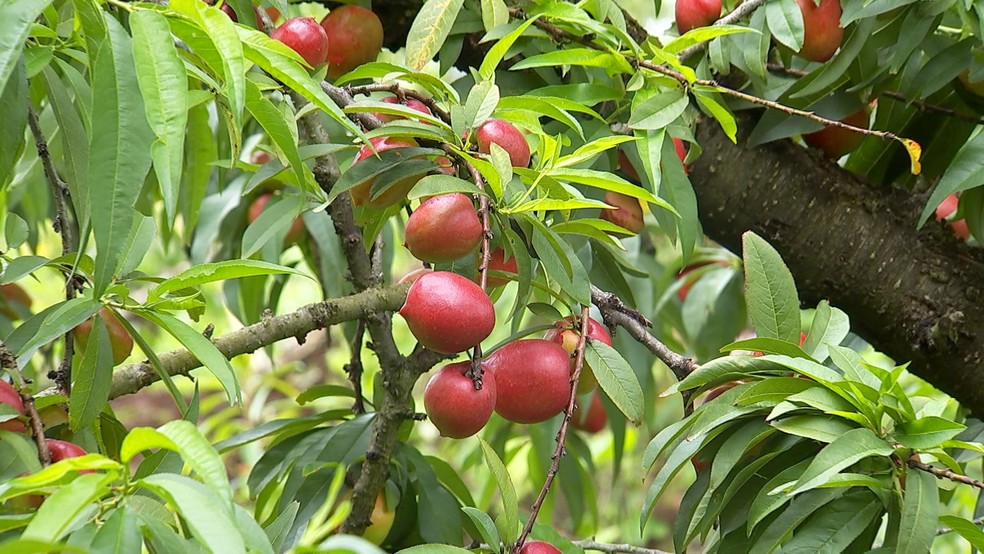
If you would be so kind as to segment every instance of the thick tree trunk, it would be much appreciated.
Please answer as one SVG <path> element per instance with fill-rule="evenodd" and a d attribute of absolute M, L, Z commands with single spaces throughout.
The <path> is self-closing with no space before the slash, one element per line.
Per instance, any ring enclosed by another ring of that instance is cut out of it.
<path fill-rule="evenodd" d="M 741 138 L 735 146 L 714 122 L 701 123 L 697 136 L 704 153 L 691 167 L 691 176 L 698 199 L 700 216 L 706 235 L 739 253 L 742 233 L 750 229 L 764 237 L 780 252 L 794 276 L 801 299 L 808 307 L 825 298 L 850 315 L 853 330 L 899 362 L 911 361 L 910 370 L 957 399 L 977 415 L 984 415 L 984 250 L 969 247 L 952 236 L 949 226 L 931 221 L 917 232 L 915 224 L 925 199 L 903 190 L 875 187 L 816 154 L 785 140 L 750 149 Z M 751 130 L 752 122 L 746 117 L 740 127 Z"/>

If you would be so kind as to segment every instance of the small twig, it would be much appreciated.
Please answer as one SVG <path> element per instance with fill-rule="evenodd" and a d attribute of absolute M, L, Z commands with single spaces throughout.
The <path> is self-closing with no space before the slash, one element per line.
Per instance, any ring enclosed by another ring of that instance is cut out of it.
<path fill-rule="evenodd" d="M 602 290 L 592 284 L 592 301 L 600 310 L 606 323 L 613 324 L 625 328 L 634 339 L 646 347 L 671 369 L 678 380 L 682 380 L 697 368 L 698 364 L 690 358 L 677 353 L 673 351 L 659 340 L 646 329 L 653 325 L 636 311 L 628 307 L 615 295 Z"/>
<path fill-rule="evenodd" d="M 364 320 L 358 320 L 355 335 L 352 341 L 352 354 L 350 362 L 343 367 L 348 376 L 349 381 L 352 383 L 355 400 L 352 410 L 356 415 L 365 413 L 361 381 L 363 370 L 361 354 L 365 330 L 365 324 Z"/>
<path fill-rule="evenodd" d="M 732 12 L 716 21 L 711 25 L 716 26 L 732 24 L 745 17 L 760 6 L 767 0 L 748 0 L 738 5 Z M 708 45 L 708 41 L 704 41 L 689 47 L 681 51 L 678 55 L 678 59 L 685 60 L 696 53 L 706 49 Z"/>
<path fill-rule="evenodd" d="M 344 87 L 350 95 L 367 95 L 373 92 L 390 92 L 398 97 L 402 100 L 405 97 L 413 98 L 421 102 L 428 107 L 434 115 L 447 123 L 451 123 L 450 113 L 442 109 L 434 99 L 425 95 L 410 89 L 403 88 L 397 83 L 388 84 L 378 83 L 373 84 Z"/>
<path fill-rule="evenodd" d="M 804 118 L 827 126 L 840 128 L 864 135 L 874 136 L 907 144 L 908 140 L 888 131 L 873 130 L 848 124 L 819 116 L 812 112 L 791 107 L 730 88 L 710 79 L 696 79 L 691 83 L 682 73 L 657 63 L 625 55 L 627 60 L 639 67 L 653 71 L 676 80 L 684 90 L 689 91 L 695 85 L 713 88 L 719 93 L 757 105 Z M 569 32 L 541 19 L 536 19 L 533 24 L 550 35 L 559 42 L 568 41 L 584 45 L 595 50 L 605 52 L 607 49 L 593 42 L 591 34 L 583 36 Z M 518 18 L 525 19 L 525 11 L 511 7 L 510 14 Z"/>
<path fill-rule="evenodd" d="M 947 479 L 955 482 L 972 486 L 980 489 L 984 489 L 984 482 L 955 472 L 949 469 L 940 469 L 930 464 L 924 463 L 913 458 L 906 460 L 908 467 L 926 472 L 935 476 L 939 479 Z"/>
<path fill-rule="evenodd" d="M 551 456 L 551 465 L 547 473 L 546 479 L 531 509 L 531 513 L 523 530 L 513 548 L 513 554 L 519 554 L 533 527 L 546 496 L 549 492 L 553 481 L 559 470 L 561 458 L 565 453 L 565 442 L 577 397 L 577 388 L 584 361 L 584 351 L 586 346 L 590 319 L 588 306 L 584 306 L 580 315 L 580 333 L 575 352 L 574 366 L 570 381 L 571 390 L 564 416 L 556 438 L 556 446 Z"/>
<path fill-rule="evenodd" d="M 60 177 L 52 162 L 47 142 L 33 106 L 28 103 L 28 122 L 35 140 L 35 145 L 54 199 L 56 211 L 53 227 L 61 236 L 63 257 L 77 250 L 75 234 L 69 218 L 69 209 L 65 198 L 71 195 L 68 186 Z M 70 331 L 64 335 L 65 348 L 62 361 L 58 370 L 53 374 L 57 384 L 64 394 L 70 394 L 72 378 L 71 379 L 72 368 L 71 361 L 74 354 L 74 346 L 73 333 Z M 68 302 L 75 297 L 76 291 L 81 290 L 81 281 L 71 270 L 65 273 L 65 298 Z"/>
<path fill-rule="evenodd" d="M 616 554 L 620 553 L 631 554 L 671 554 L 668 552 L 656 549 L 652 549 L 626 544 L 616 544 L 602 543 L 591 540 L 580 540 L 571 542 L 585 550 L 590 550 L 604 552 L 610 554 Z"/>
<path fill-rule="evenodd" d="M 29 420 L 37 448 L 39 459 L 44 467 L 51 464 L 51 454 L 45 439 L 43 422 L 38 412 L 32 395 L 26 392 L 27 381 L 17 364 L 16 357 L 3 342 L 0 342 L 0 366 L 8 370 L 17 382 L 16 387 L 21 397 L 24 408 Z"/>
<path fill-rule="evenodd" d="M 476 195 L 479 201 L 479 213 L 483 230 L 480 251 L 479 283 L 482 290 L 487 292 L 488 280 L 488 267 L 491 253 L 490 248 L 490 241 L 492 237 L 489 214 L 489 204 L 488 197 L 484 195 Z M 476 389 L 481 389 L 483 369 L 480 362 L 483 356 L 480 343 L 474 347 L 471 365 L 468 370 L 468 375 L 474 380 Z M 459 157 L 459 161 L 464 164 L 476 186 L 481 190 L 485 191 L 485 182 L 481 174 L 473 164 L 463 157 Z M 450 145 L 444 144 L 443 149 L 451 155 L 456 155 Z"/>
<path fill-rule="evenodd" d="M 908 98 L 902 93 L 895 91 L 882 91 L 878 95 L 888 97 L 916 107 L 920 111 L 931 113 L 937 113 L 971 123 L 984 125 L 984 117 L 973 114 L 964 113 L 953 109 L 933 104 L 917 99 Z M 767 68 L 770 72 L 783 74 L 799 78 L 808 75 L 808 72 L 799 69 L 789 68 L 777 63 L 768 63 Z"/>

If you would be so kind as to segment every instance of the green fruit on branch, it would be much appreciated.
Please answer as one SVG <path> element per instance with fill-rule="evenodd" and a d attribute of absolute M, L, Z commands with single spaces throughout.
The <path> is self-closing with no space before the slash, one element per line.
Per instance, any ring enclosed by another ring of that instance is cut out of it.
<path fill-rule="evenodd" d="M 329 39 L 324 29 L 314 18 L 306 17 L 297 17 L 288 20 L 279 26 L 271 33 L 270 37 L 285 44 L 296 52 L 312 67 L 318 66 L 326 61 L 329 50 Z"/>
<path fill-rule="evenodd" d="M 566 408 L 571 393 L 570 372 L 570 355 L 566 350 L 554 342 L 542 339 L 526 339 L 511 342 L 495 351 L 485 359 L 485 365 L 491 370 L 496 382 L 496 412 L 505 419 L 517 423 L 536 423 L 548 420 L 560 413 Z"/>
<path fill-rule="evenodd" d="M 471 361 L 465 361 L 447 365 L 433 375 L 427 384 L 423 395 L 424 407 L 429 419 L 445 438 L 464 438 L 474 435 L 484 427 L 490 418 L 496 403 L 497 392 L 495 379 L 489 371 L 485 371 L 481 390 L 476 390 L 472 378 L 465 375 L 471 365 Z"/>
<path fill-rule="evenodd" d="M 574 318 L 572 316 L 554 323 L 556 328 L 549 330 L 542 337 L 561 346 L 569 353 L 571 359 L 570 365 L 572 377 L 574 369 L 574 356 L 580 336 L 579 328 L 575 328 L 573 322 Z M 592 318 L 589 318 L 588 327 L 588 339 L 601 342 L 609 346 L 613 346 L 612 338 L 605 326 Z M 592 368 L 585 363 L 582 368 L 577 388 L 577 394 L 581 395 L 594 390 L 598 383 Z"/>
<path fill-rule="evenodd" d="M 863 140 L 864 136 L 857 132 L 838 127 L 828 126 L 820 130 L 803 136 L 804 141 L 811 147 L 822 150 L 827 157 L 835 160 L 856 149 Z M 841 122 L 854 126 L 867 129 L 869 125 L 869 114 L 867 106 L 845 117 Z"/>
<path fill-rule="evenodd" d="M 381 50 L 383 42 L 383 27 L 377 15 L 370 10 L 356 5 L 347 5 L 334 9 L 321 20 L 321 26 L 329 38 L 330 44 L 327 55 L 329 65 L 328 77 L 334 80 L 361 65 L 375 60 Z"/>
<path fill-rule="evenodd" d="M 112 349 L 113 361 L 114 365 L 118 365 L 128 358 L 133 349 L 133 340 L 127 331 L 110 309 L 104 307 L 100 309 L 96 317 L 100 317 L 103 321 L 108 332 Z M 93 326 L 93 318 L 77 326 L 74 330 L 74 338 L 79 349 L 84 352 L 87 346 Z"/>
<path fill-rule="evenodd" d="M 841 44 L 844 30 L 840 25 L 840 21 L 842 12 L 840 0 L 821 0 L 819 7 L 814 0 L 796 0 L 802 13 L 804 28 L 804 41 L 799 53 L 802 57 L 815 62 L 825 62 L 832 57 Z"/>
<path fill-rule="evenodd" d="M 19 393 L 11 384 L 4 380 L 0 380 L 0 404 L 9 406 L 21 416 L 25 413 L 22 399 Z M 15 418 L 0 422 L 0 430 L 8 431 L 18 433 L 24 432 L 26 429 L 24 422 L 19 418 Z"/>
<path fill-rule="evenodd" d="M 410 286 L 405 303 L 399 312 L 406 321 L 411 332 L 422 345 L 437 352 L 451 354 L 465 351 L 479 344 L 492 333 L 495 323 L 495 312 L 493 304 L 486 293 L 472 281 L 460 275 L 445 271 L 435 271 L 421 276 Z"/>
<path fill-rule="evenodd" d="M 420 179 L 421 175 L 405 177 L 393 184 L 375 198 L 371 198 L 372 186 L 375 181 L 375 177 L 349 190 L 353 201 L 356 206 L 364 206 L 377 209 L 384 208 L 404 201 L 407 195 Z M 379 152 L 402 147 L 417 147 L 418 143 L 412 139 L 382 136 L 370 139 L 371 144 Z M 375 154 L 369 145 L 363 145 L 353 161 L 357 163 Z"/>
<path fill-rule="evenodd" d="M 602 430 L 605 426 L 607 422 L 607 416 L 599 394 L 595 391 L 591 396 L 587 410 L 582 409 L 580 404 L 576 405 L 571 417 L 571 425 L 575 428 L 590 433 L 596 433 Z"/>
<path fill-rule="evenodd" d="M 425 262 L 440 263 L 454 261 L 472 252 L 482 242 L 483 228 L 471 199 L 462 193 L 451 193 L 432 197 L 423 202 L 409 217 L 405 229 L 405 245 L 414 257 Z"/>
<path fill-rule="evenodd" d="M 491 144 L 496 144 L 505 150 L 509 156 L 511 165 L 515 167 L 527 167 L 530 162 L 531 154 L 530 149 L 525 137 L 520 130 L 510 123 L 499 119 L 489 119 L 479 126 L 476 132 L 479 151 L 486 154 L 490 154 Z"/>
<path fill-rule="evenodd" d="M 682 34 L 695 28 L 702 27 L 710 25 L 719 18 L 722 8 L 722 4 L 721 0 L 677 0 L 675 6 L 675 20 L 679 33 Z"/>

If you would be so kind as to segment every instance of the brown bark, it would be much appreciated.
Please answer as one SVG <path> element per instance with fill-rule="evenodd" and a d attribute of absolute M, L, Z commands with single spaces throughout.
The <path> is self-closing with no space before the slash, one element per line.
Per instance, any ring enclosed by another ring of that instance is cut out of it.
<path fill-rule="evenodd" d="M 910 370 L 963 403 L 977 415 L 984 414 L 984 253 L 953 237 L 948 225 L 931 221 L 918 231 L 915 223 L 926 199 L 901 189 L 874 186 L 816 154 L 786 140 L 751 149 L 739 136 L 738 146 L 732 143 L 714 122 L 703 122 L 697 132 L 704 154 L 692 165 L 691 178 L 697 194 L 700 216 L 706 235 L 739 253 L 742 233 L 750 229 L 767 239 L 781 254 L 794 277 L 805 308 L 824 298 L 850 315 L 853 330 L 900 363 L 911 360 Z M 749 118 L 743 118 L 739 127 L 748 130 L 753 126 Z"/>

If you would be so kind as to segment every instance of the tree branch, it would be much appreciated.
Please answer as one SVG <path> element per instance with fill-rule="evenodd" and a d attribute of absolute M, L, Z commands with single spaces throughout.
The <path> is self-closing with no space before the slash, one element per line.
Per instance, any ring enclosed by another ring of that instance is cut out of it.
<path fill-rule="evenodd" d="M 670 554 L 669 552 L 641 547 L 628 544 L 616 544 L 602 543 L 591 540 L 580 540 L 571 542 L 585 550 L 598 551 L 613 554 L 623 553 L 626 554 Z"/>
<path fill-rule="evenodd" d="M 16 357 L 3 342 L 0 342 L 0 367 L 8 370 L 17 382 L 16 388 L 20 396 L 32 430 L 32 435 L 38 450 L 38 457 L 43 466 L 51 464 L 51 454 L 44 433 L 44 424 L 38 412 L 32 395 L 26 392 L 27 381 L 17 364 Z"/>
<path fill-rule="evenodd" d="M 716 21 L 711 25 L 716 26 L 732 24 L 745 17 L 767 1 L 765 0 L 748 0 L 738 5 L 732 12 Z M 708 46 L 708 42 L 706 41 L 689 47 L 681 51 L 678 55 L 678 59 L 685 60 L 696 53 L 705 50 Z"/>
<path fill-rule="evenodd" d="M 592 301 L 600 310 L 606 323 L 623 327 L 637 341 L 647 348 L 659 359 L 670 368 L 679 381 L 697 369 L 698 365 L 690 358 L 674 352 L 650 333 L 647 329 L 652 327 L 652 323 L 635 310 L 628 307 L 614 294 L 604 291 L 592 285 Z"/>
<path fill-rule="evenodd" d="M 704 154 L 689 166 L 705 234 L 735 252 L 741 252 L 741 234 L 752 229 L 777 248 L 795 278 L 801 301 L 811 306 L 824 299 L 849 313 L 853 330 L 897 361 L 912 361 L 909 370 L 956 398 L 977 415 L 984 412 L 984 312 L 979 304 L 984 295 L 984 253 L 955 238 L 947 225 L 931 222 L 921 231 L 914 226 L 926 200 L 905 190 L 870 184 L 816 154 L 785 139 L 752 148 L 740 136 L 736 146 L 712 120 L 699 123 L 696 134 Z M 753 116 L 740 115 L 737 126 L 745 134 L 755 125 Z"/>
<path fill-rule="evenodd" d="M 292 337 L 303 337 L 312 331 L 342 322 L 363 318 L 377 312 L 397 309 L 404 301 L 409 284 L 394 287 L 369 290 L 343 297 L 304 306 L 294 312 L 269 318 L 217 338 L 213 342 L 220 352 L 228 358 L 252 352 L 272 343 Z M 119 368 L 114 372 L 110 395 L 110 399 L 133 393 L 159 380 L 158 376 L 148 361 Z M 187 350 L 179 349 L 159 355 L 165 371 L 172 376 L 186 374 L 203 364 Z"/>
<path fill-rule="evenodd" d="M 959 483 L 968 485 L 980 489 L 984 489 L 984 482 L 965 475 L 959 474 L 947 468 L 941 469 L 929 464 L 924 463 L 913 458 L 909 458 L 906 463 L 911 468 L 920 470 L 931 474 L 940 479 L 947 479 Z"/>
<path fill-rule="evenodd" d="M 67 185 L 59 176 L 53 164 L 47 142 L 33 106 L 28 103 L 28 123 L 35 141 L 36 149 L 41 160 L 45 175 L 50 187 L 55 206 L 54 230 L 60 234 L 62 242 L 62 256 L 76 251 L 77 247 L 73 228 L 69 216 L 69 210 L 66 200 L 70 193 Z M 74 354 L 74 334 L 70 331 L 64 335 L 65 348 L 62 362 L 59 368 L 54 374 L 55 381 L 63 393 L 69 395 L 71 387 L 72 358 Z M 81 281 L 70 271 L 65 273 L 65 300 L 72 300 L 77 290 L 81 289 Z"/>

